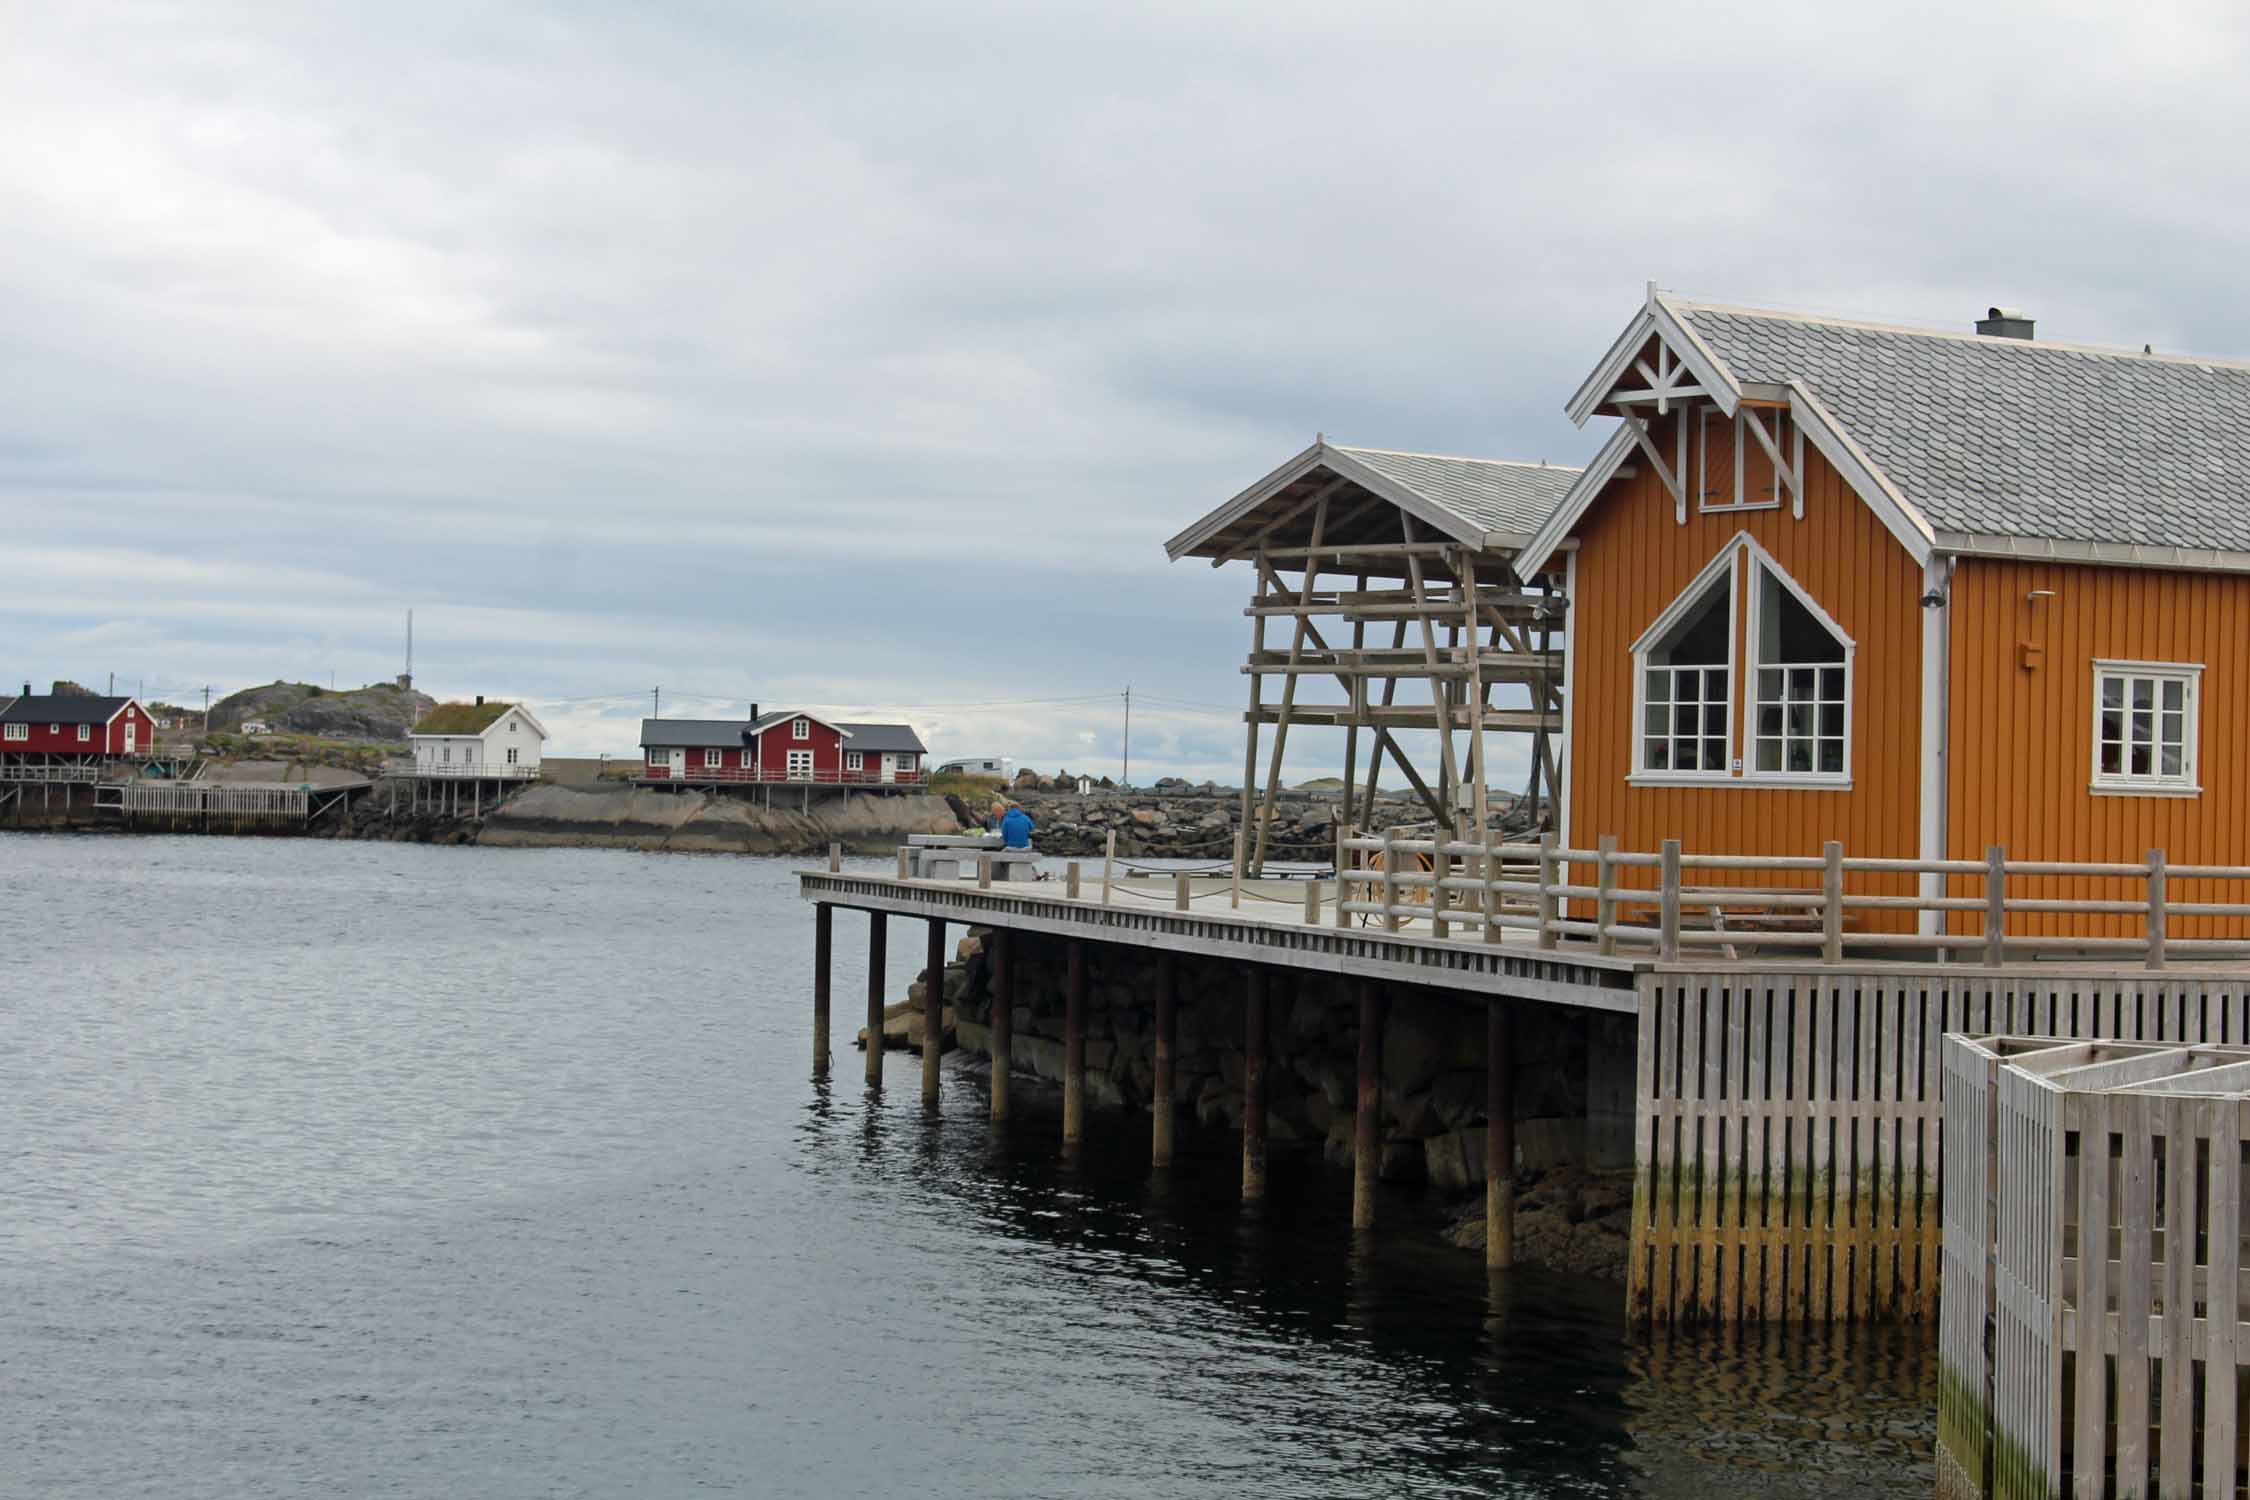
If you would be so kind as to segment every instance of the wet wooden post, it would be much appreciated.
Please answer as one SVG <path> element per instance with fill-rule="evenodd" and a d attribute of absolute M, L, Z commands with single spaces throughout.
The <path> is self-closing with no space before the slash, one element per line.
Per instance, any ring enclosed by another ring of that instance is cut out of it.
<path fill-rule="evenodd" d="M 1986 870 L 1986 902 L 1983 920 L 1984 961 L 1987 966 L 2000 967 L 2005 959 L 2006 884 L 2004 847 L 1995 845 L 1987 847 Z"/>
<path fill-rule="evenodd" d="M 880 911 L 870 912 L 866 1009 L 867 1036 L 865 1078 L 870 1085 L 880 1085 L 885 1049 L 884 1024 L 884 994 L 886 975 L 887 915 Z"/>
<path fill-rule="evenodd" d="M 925 976 L 924 1021 L 922 1059 L 922 1098 L 925 1106 L 936 1107 L 940 1094 L 940 1065 L 943 1043 L 943 1017 L 945 966 L 944 937 L 946 924 L 942 918 L 929 918 L 928 923 Z"/>
<path fill-rule="evenodd" d="M 1158 952 L 1154 1020 L 1154 1059 L 1151 1102 L 1152 1166 L 1161 1169 L 1171 1166 L 1174 1152 L 1174 1113 L 1177 963 L 1175 954 L 1167 948 Z"/>
<path fill-rule="evenodd" d="M 1075 1148 L 1082 1139 L 1085 1085 L 1085 1041 L 1086 965 L 1084 940 L 1068 940 L 1065 1009 L 1063 1142 L 1066 1150 Z"/>
<path fill-rule="evenodd" d="M 1258 1201 L 1265 1196 L 1267 1170 L 1266 1069 L 1267 1037 L 1267 1008 L 1266 975 L 1262 968 L 1252 967 L 1246 971 L 1245 1011 L 1242 1194 L 1245 1201 Z"/>
<path fill-rule="evenodd" d="M 1680 956 L 1681 886 L 1681 840 L 1667 839 L 1661 842 L 1659 958 L 1664 963 L 1678 962 Z"/>
<path fill-rule="evenodd" d="M 833 905 L 819 902 L 816 906 L 815 963 L 813 1009 L 813 1074 L 815 1078 L 825 1077 L 829 1069 L 831 980 L 832 964 Z"/>
<path fill-rule="evenodd" d="M 989 1020 L 989 1041 L 991 1065 L 991 1118 L 996 1122 L 1004 1121 L 1009 1113 L 1014 983 L 1011 933 L 1007 928 L 993 930 L 991 956 L 992 1009 Z"/>
<path fill-rule="evenodd" d="M 1485 1158 L 1486 1196 L 1486 1263 L 1489 1269 L 1512 1266 L 1514 1256 L 1514 1195 L 1515 1117 L 1514 1054 L 1515 1011 L 1512 1002 L 1496 998 L 1487 1001 L 1487 1128 Z"/>
<path fill-rule="evenodd" d="M 2167 855 L 2164 849 L 2149 849 L 2147 857 L 2148 870 L 2146 894 L 2146 949 L 2145 966 L 2152 970 L 2164 968 L 2166 963 L 2167 921 Z"/>
<path fill-rule="evenodd" d="M 1354 1125 L 1354 1185 L 1351 1222 L 1354 1229 L 1370 1229 L 1374 1221 L 1375 1195 L 1380 1163 L 1379 1119 L 1381 1106 L 1380 1080 L 1383 1013 L 1381 989 L 1372 981 L 1362 979 L 1357 984 L 1359 1022 L 1356 1110 Z"/>

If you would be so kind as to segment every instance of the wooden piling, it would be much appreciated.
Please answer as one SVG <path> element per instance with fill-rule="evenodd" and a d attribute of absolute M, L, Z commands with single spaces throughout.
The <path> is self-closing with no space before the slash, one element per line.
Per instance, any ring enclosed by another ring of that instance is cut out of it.
<path fill-rule="evenodd" d="M 1504 1268 L 1514 1263 L 1514 1183 L 1515 1130 L 1514 1047 L 1515 1011 L 1511 1002 L 1496 998 L 1487 1001 L 1487 1022 L 1486 1253 L 1487 1268 Z"/>
<path fill-rule="evenodd" d="M 1382 992 L 1373 981 L 1358 981 L 1358 1028 L 1356 1113 L 1354 1123 L 1354 1185 L 1351 1222 L 1354 1229 L 1370 1229 L 1374 1221 L 1375 1194 L 1380 1164 L 1380 1148 Z"/>
<path fill-rule="evenodd" d="M 1067 971 L 1065 1005 L 1063 1140 L 1066 1149 L 1073 1148 L 1082 1140 L 1085 1090 L 1085 1038 L 1084 1029 L 1086 993 L 1085 943 L 1073 938 L 1067 945 Z"/>
<path fill-rule="evenodd" d="M 997 928 L 991 934 L 991 980 L 993 999 L 989 1022 L 989 1042 L 991 1065 L 991 1118 L 996 1122 L 1004 1121 L 1009 1114 L 1012 1055 L 1012 1015 L 1014 999 L 1014 983 L 1011 932 L 1005 928 Z"/>
<path fill-rule="evenodd" d="M 922 1098 L 925 1106 L 936 1107 L 940 1094 L 940 1064 L 943 1045 L 943 1021 L 945 962 L 944 938 L 946 924 L 942 918 L 929 918 L 928 925 L 925 975 L 924 1024 L 922 1059 Z"/>
<path fill-rule="evenodd" d="M 1265 970 L 1253 966 L 1246 973 L 1245 1011 L 1242 1194 L 1245 1201 L 1257 1201 L 1265 1197 L 1267 1170 L 1266 1067 L 1267 1045 L 1267 1003 Z"/>
<path fill-rule="evenodd" d="M 817 903 L 816 908 L 814 996 L 813 1001 L 813 1074 L 815 1078 L 825 1077 L 829 1070 L 833 916 L 834 907 L 828 903 Z"/>
<path fill-rule="evenodd" d="M 1158 951 L 1154 1019 L 1154 1057 L 1151 1104 L 1152 1166 L 1161 1169 L 1171 1166 L 1174 1150 L 1174 1114 L 1177 964 L 1175 954 L 1167 949 Z"/>
<path fill-rule="evenodd" d="M 887 914 L 879 911 L 870 913 L 866 1009 L 867 1039 L 865 1077 L 870 1085 L 880 1085 L 885 1051 L 884 1023 L 887 934 Z"/>

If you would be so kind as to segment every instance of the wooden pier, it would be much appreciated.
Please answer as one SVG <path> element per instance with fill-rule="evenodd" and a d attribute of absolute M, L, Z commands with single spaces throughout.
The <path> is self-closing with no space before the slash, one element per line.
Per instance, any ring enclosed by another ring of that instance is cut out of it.
<path fill-rule="evenodd" d="M 1242 1194 L 1253 1200 L 1265 1191 L 1264 1059 L 1269 990 L 1292 975 L 1340 976 L 1356 988 L 1358 1042 L 1351 1207 L 1355 1227 L 1372 1226 L 1380 1149 L 1382 1014 L 1403 988 L 1483 1010 L 1486 1021 L 1486 1252 L 1496 1267 L 1512 1259 L 1513 1067 L 1520 1037 L 1588 1012 L 1632 1015 L 1638 1046 L 1630 1077 L 1634 1208 L 1628 1299 L 1637 1323 L 1932 1320 L 1938 1311 L 1944 1113 L 1937 1056 L 1949 1030 L 2221 1045 L 2250 1043 L 2250 941 L 2233 934 L 2250 903 L 2213 899 L 2250 869 L 2167 867 L 2160 850 L 2143 863 L 2078 867 L 1991 860 L 1947 864 L 1925 895 L 1908 861 L 1850 861 L 1836 848 L 1789 860 L 1642 851 L 1361 838 L 1344 832 L 1342 882 L 1182 875 L 1089 879 L 1075 866 L 1047 881 L 925 880 L 831 869 L 800 874 L 800 895 L 817 907 L 823 997 L 834 906 L 868 912 L 875 973 L 890 917 L 928 923 L 928 972 L 943 976 L 946 923 L 993 931 L 996 985 L 1013 985 L 1012 936 L 1067 943 L 1064 1148 L 1086 1131 L 1082 1010 L 1087 954 L 1108 947 L 1145 950 L 1155 968 L 1156 1064 L 1165 1077 L 1150 1114 L 1152 1160 L 1173 1157 L 1171 1060 L 1178 964 L 1221 965 L 1238 972 L 1243 1021 Z M 2061 899 L 2027 883 L 2107 881 L 2140 894 Z M 1006 1115 L 1010 1036 L 996 1014 L 994 1114 Z M 2137 934 L 2053 930 L 2079 907 Z M 1905 929 L 1860 930 L 1853 912 L 1906 913 Z M 1921 931 L 1919 912 L 1974 919 L 1968 930 Z M 924 1048 L 924 1097 L 937 1097 L 936 1047 Z M 942 1028 L 942 986 L 931 985 L 925 1026 Z M 1979 895 L 1947 893 L 1973 864 Z"/>

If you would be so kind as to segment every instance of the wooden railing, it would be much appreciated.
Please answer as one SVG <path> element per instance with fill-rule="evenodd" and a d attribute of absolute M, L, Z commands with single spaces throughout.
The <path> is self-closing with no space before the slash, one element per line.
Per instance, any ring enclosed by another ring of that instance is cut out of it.
<path fill-rule="evenodd" d="M 470 762 L 417 765 L 412 769 L 388 773 L 410 778 L 512 781 L 527 781 L 541 779 L 541 768 L 536 765 Z"/>
<path fill-rule="evenodd" d="M 1536 843 L 1490 844 L 1424 837 L 1364 836 L 1342 827 L 1337 838 L 1337 927 L 1368 917 L 1393 929 L 1427 920 L 1435 936 L 1501 941 L 1511 932 L 1528 933 L 1541 948 L 1569 940 L 1594 944 L 1601 954 L 1650 954 L 1667 963 L 1687 955 L 1810 958 L 1833 963 L 1906 949 L 1911 956 L 1963 951 L 1994 967 L 2035 951 L 2138 959 L 2154 970 L 2174 958 L 2250 959 L 2250 937 L 2174 937 L 2175 919 L 2236 919 L 2250 935 L 2250 900 L 2179 900 L 2171 892 L 2177 880 L 2250 888 L 2250 866 L 2175 865 L 2158 849 L 2136 864 L 2011 860 L 1996 846 L 1980 861 L 1848 857 L 1835 841 L 1816 857 L 1689 854 L 1673 839 L 1654 852 L 1621 850 L 1607 837 L 1594 849 L 1561 847 L 1550 834 Z M 2027 895 L 2018 881 L 2059 879 L 2118 885 L 2115 899 L 2072 899 Z M 2090 917 L 2137 930 L 2130 936 L 2031 931 L 2022 918 Z M 1857 913 L 1911 913 L 1932 931 L 1861 931 Z M 1955 913 L 1975 915 L 1973 932 L 1948 931 Z M 1982 886 L 1973 897 L 1944 894 L 1962 879 Z M 1654 872 L 1652 884 L 1627 883 L 1628 872 Z M 1897 893 L 1903 877 L 1929 889 Z M 1771 888 L 1749 882 L 1776 876 Z"/>
<path fill-rule="evenodd" d="M 691 767 L 676 771 L 666 765 L 644 764 L 642 779 L 654 781 L 772 785 L 841 785 L 850 786 L 919 785 L 926 779 L 920 771 L 847 770 L 827 769 L 792 773 L 785 769 L 703 768 Z"/>

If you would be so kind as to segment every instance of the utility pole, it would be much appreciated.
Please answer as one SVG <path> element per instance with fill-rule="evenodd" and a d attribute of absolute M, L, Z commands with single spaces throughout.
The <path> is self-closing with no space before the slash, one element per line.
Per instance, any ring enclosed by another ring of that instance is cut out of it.
<path fill-rule="evenodd" d="M 411 691 L 413 666 L 413 610 L 407 610 L 406 632 L 406 655 L 404 676 L 406 685 Z"/>
<path fill-rule="evenodd" d="M 108 682 L 105 692 L 105 696 L 114 696 L 115 678 L 113 671 L 108 674 Z"/>
<path fill-rule="evenodd" d="M 211 687 L 207 685 L 202 689 L 204 699 L 202 733 L 207 736 L 209 728 L 209 711 Z"/>
<path fill-rule="evenodd" d="M 661 690 L 660 686 L 652 689 L 652 718 L 661 718 L 660 701 Z"/>
<path fill-rule="evenodd" d="M 1128 683 L 1123 692 L 1124 713 L 1121 782 L 1125 788 L 1130 789 L 1130 733 L 1131 689 Z"/>

